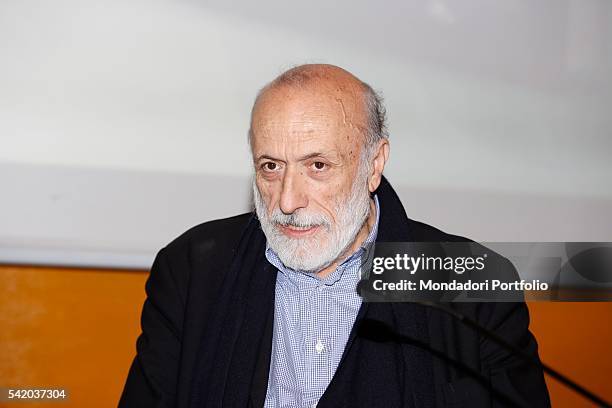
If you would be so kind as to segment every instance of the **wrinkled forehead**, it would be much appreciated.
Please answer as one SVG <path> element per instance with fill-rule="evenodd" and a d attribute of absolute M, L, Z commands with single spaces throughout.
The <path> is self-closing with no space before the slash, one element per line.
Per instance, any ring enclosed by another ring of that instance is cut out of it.
<path fill-rule="evenodd" d="M 322 135 L 320 136 L 343 138 L 346 143 L 355 143 L 362 139 L 367 127 L 367 117 L 362 90 L 346 84 L 325 82 L 314 85 L 301 87 L 282 85 L 266 90 L 259 97 L 254 107 L 251 122 L 251 134 L 254 142 L 258 139 L 279 136 L 287 137 L 294 136 L 300 137 Z"/>

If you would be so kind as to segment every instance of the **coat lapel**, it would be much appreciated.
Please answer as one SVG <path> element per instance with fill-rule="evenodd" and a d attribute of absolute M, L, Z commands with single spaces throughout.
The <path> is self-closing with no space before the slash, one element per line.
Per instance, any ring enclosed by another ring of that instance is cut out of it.
<path fill-rule="evenodd" d="M 218 298 L 217 312 L 209 324 L 201 342 L 192 388 L 190 408 L 230 406 L 228 407 L 243 407 L 248 406 L 252 385 L 258 387 L 257 395 L 261 394 L 263 369 L 255 369 L 266 362 L 260 362 L 261 358 L 266 358 L 267 343 L 271 343 L 269 314 L 273 309 L 276 271 L 265 259 L 265 238 L 257 220 L 253 215 L 242 236 L 231 265 L 224 278 Z M 264 351 L 264 356 L 260 358 L 260 350 Z"/>
<path fill-rule="evenodd" d="M 375 192 L 379 199 L 381 212 L 379 220 L 378 232 L 376 242 L 406 242 L 411 241 L 409 226 L 409 221 L 399 198 L 385 177 L 383 176 L 379 187 Z M 357 335 L 359 324 L 366 315 L 369 307 L 388 309 L 388 304 L 382 304 L 363 302 L 360 308 L 354 325 L 349 336 L 340 364 L 345 358 L 354 340 Z M 390 314 L 388 319 L 393 319 Z"/>
<path fill-rule="evenodd" d="M 363 302 L 361 306 L 352 329 L 340 362 L 341 365 L 350 356 L 354 343 L 358 337 L 360 323 L 366 318 L 379 321 L 399 334 L 415 340 L 415 344 L 428 344 L 427 312 L 423 306 L 412 303 L 375 303 Z M 401 346 L 404 360 L 396 364 L 404 364 L 401 370 L 405 371 L 409 380 L 406 384 L 406 406 L 426 407 L 435 406 L 433 371 L 433 362 L 430 355 L 421 347 L 406 344 Z M 378 196 L 380 204 L 380 213 L 378 232 L 376 242 L 409 242 L 415 239 L 411 232 L 410 221 L 398 196 L 384 176 L 379 187 L 375 192 Z"/>

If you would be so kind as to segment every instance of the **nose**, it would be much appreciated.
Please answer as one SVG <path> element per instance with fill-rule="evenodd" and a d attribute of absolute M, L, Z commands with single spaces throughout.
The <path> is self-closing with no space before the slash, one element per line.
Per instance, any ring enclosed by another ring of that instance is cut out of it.
<path fill-rule="evenodd" d="M 293 169 L 287 168 L 283 176 L 282 187 L 279 204 L 281 211 L 285 214 L 293 214 L 297 209 L 306 207 L 308 203 L 307 197 L 305 193 L 303 184 L 300 175 Z"/>

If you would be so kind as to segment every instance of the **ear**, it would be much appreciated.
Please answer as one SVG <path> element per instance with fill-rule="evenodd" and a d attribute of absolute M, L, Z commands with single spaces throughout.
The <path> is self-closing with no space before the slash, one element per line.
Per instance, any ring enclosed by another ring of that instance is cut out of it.
<path fill-rule="evenodd" d="M 368 188 L 371 193 L 375 191 L 380 184 L 384 168 L 389 157 L 390 147 L 389 142 L 387 138 L 383 138 L 383 139 L 379 141 L 378 145 L 371 163 L 372 167 L 371 173 L 368 180 Z"/>

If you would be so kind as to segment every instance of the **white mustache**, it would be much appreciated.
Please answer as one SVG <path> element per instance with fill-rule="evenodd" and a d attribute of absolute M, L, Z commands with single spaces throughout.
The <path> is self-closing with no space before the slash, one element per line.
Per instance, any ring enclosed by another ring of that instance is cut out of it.
<path fill-rule="evenodd" d="M 270 221 L 278 225 L 285 226 L 290 226 L 300 228 L 324 227 L 328 229 L 331 227 L 332 223 L 326 216 L 319 214 L 312 214 L 295 212 L 291 214 L 284 214 L 280 209 L 276 208 L 270 216 Z"/>

